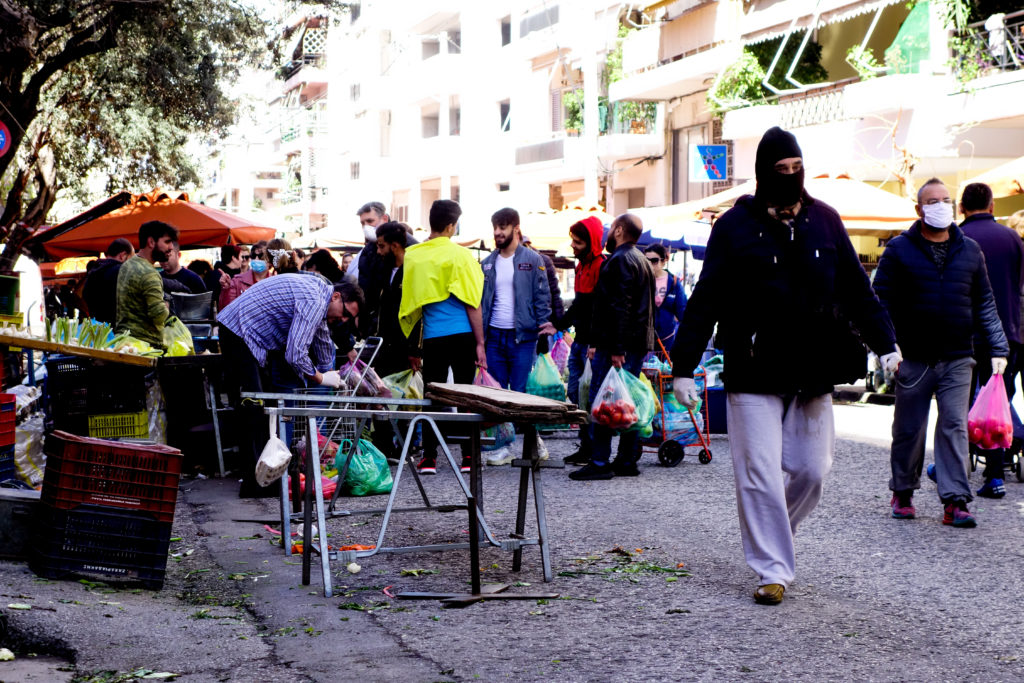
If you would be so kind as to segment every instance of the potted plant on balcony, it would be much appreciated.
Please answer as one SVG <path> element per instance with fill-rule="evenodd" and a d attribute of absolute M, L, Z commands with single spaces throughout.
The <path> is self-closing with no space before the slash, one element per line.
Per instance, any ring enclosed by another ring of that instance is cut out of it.
<path fill-rule="evenodd" d="M 578 136 L 583 129 L 583 111 L 584 91 L 580 88 L 563 93 L 562 99 L 563 111 L 563 127 L 567 135 L 574 136 Z"/>

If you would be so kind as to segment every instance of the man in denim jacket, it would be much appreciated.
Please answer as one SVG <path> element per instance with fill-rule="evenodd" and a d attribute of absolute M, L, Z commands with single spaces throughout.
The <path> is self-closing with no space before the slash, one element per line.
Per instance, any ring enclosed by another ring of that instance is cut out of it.
<path fill-rule="evenodd" d="M 487 369 L 498 383 L 515 391 L 524 392 L 535 357 L 536 343 L 542 328 L 549 334 L 553 333 L 549 320 L 551 313 L 551 302 L 545 265 L 541 255 L 520 244 L 518 212 L 510 208 L 504 208 L 494 213 L 491 219 L 496 249 L 480 264 L 484 275 L 483 296 L 481 304 L 487 359 Z"/>

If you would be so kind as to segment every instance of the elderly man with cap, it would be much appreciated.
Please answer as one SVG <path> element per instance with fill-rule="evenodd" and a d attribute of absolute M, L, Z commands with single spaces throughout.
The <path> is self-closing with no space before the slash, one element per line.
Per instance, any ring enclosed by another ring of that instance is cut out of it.
<path fill-rule="evenodd" d="M 754 598 L 759 604 L 778 604 L 795 576 L 794 532 L 819 502 L 835 444 L 831 396 L 834 384 L 862 377 L 866 361 L 865 349 L 851 332 L 851 324 L 890 369 L 901 362 L 891 321 L 873 291 L 837 211 L 805 193 L 802 153 L 793 134 L 776 127 L 767 131 L 758 145 L 755 164 L 756 194 L 744 196 L 716 222 L 710 238 L 702 272 L 685 311 L 672 351 L 675 396 L 685 405 L 695 407 L 698 397 L 692 374 L 717 323 L 715 346 L 724 352 L 727 416 L 745 561 L 759 576 Z"/>

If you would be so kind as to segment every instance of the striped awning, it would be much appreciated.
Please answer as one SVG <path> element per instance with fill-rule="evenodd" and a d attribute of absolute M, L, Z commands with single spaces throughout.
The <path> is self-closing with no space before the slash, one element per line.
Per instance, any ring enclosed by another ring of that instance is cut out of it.
<path fill-rule="evenodd" d="M 765 2 L 758 2 L 740 20 L 740 33 L 744 44 L 756 44 L 777 38 L 786 34 L 792 23 L 794 31 L 807 29 L 811 25 L 816 9 L 820 13 L 814 28 L 845 21 L 864 14 L 871 13 L 903 0 L 874 0 L 866 2 L 862 0 L 783 0 L 772 4 Z M 794 25 L 794 17 L 799 17 Z"/>

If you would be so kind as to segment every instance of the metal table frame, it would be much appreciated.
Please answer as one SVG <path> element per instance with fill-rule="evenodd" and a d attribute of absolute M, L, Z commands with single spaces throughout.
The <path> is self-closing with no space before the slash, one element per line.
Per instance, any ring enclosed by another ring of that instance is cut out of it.
<path fill-rule="evenodd" d="M 552 581 L 545 508 L 540 470 L 547 467 L 562 467 L 561 463 L 551 463 L 538 460 L 536 427 L 524 421 L 524 457 L 513 461 L 512 466 L 521 468 L 515 531 L 506 539 L 497 539 L 484 518 L 479 429 L 470 430 L 469 437 L 459 437 L 468 445 L 471 458 L 470 480 L 467 484 L 438 426 L 438 422 L 480 425 L 487 417 L 476 413 L 439 412 L 444 406 L 422 399 L 382 399 L 378 397 L 343 396 L 248 392 L 242 396 L 263 401 L 271 423 L 271 433 L 276 433 L 285 419 L 308 419 L 308 435 L 317 434 L 317 418 L 341 418 L 357 420 L 357 435 L 368 419 L 386 419 L 393 423 L 408 422 L 404 432 L 396 429 L 396 434 L 404 434 L 403 445 L 386 508 L 354 511 L 335 509 L 335 502 L 358 439 L 354 440 L 339 476 L 339 484 L 329 506 L 325 505 L 320 474 L 320 454 L 317 438 L 307 438 L 306 485 L 302 511 L 290 511 L 288 476 L 282 480 L 280 503 L 283 547 L 290 554 L 291 523 L 301 516 L 303 529 L 303 586 L 311 582 L 312 552 L 319 552 L 325 597 L 333 595 L 329 562 L 339 560 L 345 564 L 382 552 L 397 553 L 470 549 L 472 595 L 468 596 L 452 594 L 418 593 L 399 597 L 416 597 L 498 599 L 525 599 L 522 595 L 481 594 L 479 559 L 479 544 L 483 542 L 513 553 L 513 571 L 521 570 L 522 547 L 539 545 L 545 582 Z M 468 513 L 469 528 L 477 531 L 469 535 L 469 542 L 388 547 L 383 546 L 391 514 L 395 512 L 452 511 L 465 509 Z M 465 504 L 435 506 L 431 504 L 409 457 L 416 427 L 421 424 L 432 429 L 466 499 Z M 368 550 L 330 550 L 327 543 L 326 519 L 356 514 L 384 514 L 375 548 Z M 424 502 L 422 507 L 396 508 L 394 503 L 407 461 Z M 532 482 L 538 527 L 537 539 L 524 536 L 529 488 Z M 314 547 L 312 541 L 313 514 L 321 533 L 319 547 Z M 288 402 L 323 403 L 322 407 L 288 407 Z M 393 409 L 401 406 L 432 410 L 428 413 Z M 383 410 L 373 408 L 385 405 Z"/>

